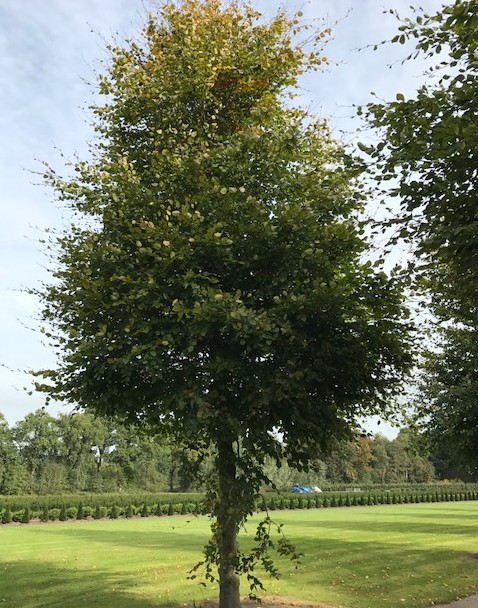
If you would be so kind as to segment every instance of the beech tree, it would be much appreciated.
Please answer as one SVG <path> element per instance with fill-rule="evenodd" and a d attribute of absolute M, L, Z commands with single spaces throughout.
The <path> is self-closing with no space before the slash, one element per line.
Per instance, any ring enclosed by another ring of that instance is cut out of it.
<path fill-rule="evenodd" d="M 371 125 L 379 129 L 381 136 L 378 145 L 363 148 L 370 153 L 381 184 L 394 184 L 388 193 L 400 197 L 400 212 L 390 222 L 398 227 L 397 237 L 408 239 L 415 245 L 416 258 L 414 262 L 420 285 L 429 291 L 433 312 L 438 320 L 447 322 L 438 337 L 439 347 L 425 356 L 422 391 L 416 403 L 420 427 L 431 440 L 434 447 L 450 454 L 452 460 L 465 466 L 470 473 L 476 472 L 476 421 L 478 417 L 478 402 L 476 398 L 476 338 L 478 327 L 478 160 L 476 140 L 478 129 L 478 3 L 474 0 L 454 0 L 434 14 L 426 14 L 419 8 L 414 17 L 403 20 L 393 41 L 400 44 L 408 41 L 415 44 L 415 50 L 409 58 L 427 57 L 434 63 L 425 82 L 410 99 L 399 93 L 394 101 L 369 105 L 365 112 Z"/>
<path fill-rule="evenodd" d="M 247 556 L 239 550 L 238 530 L 254 507 L 254 498 L 265 476 L 261 468 L 267 455 L 279 461 L 284 455 L 295 467 L 306 467 L 310 457 L 334 440 L 353 436 L 358 417 L 384 411 L 410 364 L 408 327 L 399 286 L 365 260 L 366 244 L 358 218 L 362 203 L 354 162 L 331 137 L 326 125 L 287 100 L 302 73 L 326 61 L 320 50 L 324 32 L 304 31 L 297 16 L 289 18 L 282 12 L 268 23 L 248 5 L 234 2 L 225 6 L 218 0 L 184 0 L 178 4 L 164 4 L 149 18 L 140 38 L 110 48 L 110 62 L 99 78 L 99 91 L 105 101 L 93 107 L 97 134 L 89 160 L 74 162 L 74 176 L 65 179 L 49 169 L 45 178 L 78 218 L 58 240 L 54 280 L 41 291 L 45 331 L 58 346 L 58 368 L 44 371 L 37 388 L 96 413 L 116 416 L 179 440 L 198 453 L 213 445 L 218 483 L 210 492 L 213 537 L 206 549 L 206 574 L 212 578 L 217 564 L 221 608 L 239 608 L 239 575 L 245 572 L 252 587 L 260 585 L 254 570 L 257 559 L 271 575 L 277 574 L 268 556 L 270 519 L 258 527 L 257 547 Z M 281 553 L 291 549 L 282 537 L 276 545 Z"/>
<path fill-rule="evenodd" d="M 406 98 L 400 92 L 392 102 L 369 104 L 365 112 L 370 124 L 380 132 L 379 141 L 375 146 L 362 146 L 371 156 L 373 165 L 382 184 L 393 184 L 388 193 L 399 197 L 401 213 L 393 217 L 391 224 L 397 226 L 397 235 L 415 244 L 417 268 L 431 294 L 435 313 L 444 319 L 456 319 L 477 325 L 478 321 L 478 213 L 477 194 L 478 164 L 476 138 L 478 127 L 478 6 L 475 0 L 456 0 L 430 16 L 418 8 L 415 17 L 403 19 L 393 42 L 403 44 L 408 41 L 415 43 L 415 50 L 408 60 L 421 56 L 437 63 L 430 69 L 425 82 L 412 97 Z"/>

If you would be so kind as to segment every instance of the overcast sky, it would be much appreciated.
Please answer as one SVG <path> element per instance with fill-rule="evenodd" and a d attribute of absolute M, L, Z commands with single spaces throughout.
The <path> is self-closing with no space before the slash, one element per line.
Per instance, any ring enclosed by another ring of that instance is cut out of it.
<path fill-rule="evenodd" d="M 61 226 L 63 214 L 34 172 L 41 170 L 40 161 L 47 161 L 60 171 L 65 158 L 71 158 L 73 154 L 86 155 L 86 144 L 92 135 L 86 108 L 94 95 L 91 86 L 100 61 L 106 57 L 105 45 L 114 36 L 120 39 L 139 31 L 149 4 L 147 0 L 14 0 L 0 2 L 0 130 L 2 142 L 0 152 L 0 410 L 11 424 L 44 404 L 41 395 L 29 396 L 23 389 L 32 385 L 26 370 L 55 364 L 53 353 L 42 341 L 38 328 L 38 302 L 24 290 L 48 281 L 47 260 L 39 242 L 45 229 Z M 410 14 L 409 2 L 399 0 L 312 0 L 308 3 L 288 2 L 290 8 L 301 8 L 307 18 L 322 18 L 330 26 L 338 21 L 326 52 L 332 63 L 325 73 L 315 73 L 303 82 L 303 94 L 307 104 L 317 114 L 330 118 L 334 130 L 351 132 L 356 124 L 353 106 L 371 101 L 371 91 L 385 99 L 393 99 L 398 91 L 410 96 L 422 80 L 423 65 L 416 63 L 401 64 L 407 52 L 399 45 L 388 45 L 376 51 L 366 47 L 393 36 L 398 25 L 394 17 L 383 12 L 391 8 L 399 9 L 403 15 Z M 280 4 L 272 0 L 251 0 L 254 7 L 271 15 Z M 415 4 L 435 13 L 443 4 L 435 0 L 422 0 Z M 379 430 L 390 435 L 394 432 L 382 425 Z M 48 411 L 55 413 L 58 408 L 50 406 Z"/>

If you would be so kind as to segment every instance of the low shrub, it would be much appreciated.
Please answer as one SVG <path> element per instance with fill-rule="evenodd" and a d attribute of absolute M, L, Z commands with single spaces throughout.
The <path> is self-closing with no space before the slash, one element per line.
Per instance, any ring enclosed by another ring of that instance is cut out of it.
<path fill-rule="evenodd" d="M 81 520 L 85 518 L 85 516 L 83 504 L 84 503 L 80 502 L 77 509 L 76 518 L 77 520 Z"/>
<path fill-rule="evenodd" d="M 7 505 L 2 514 L 1 522 L 4 524 L 7 524 L 12 522 L 12 513 L 9 506 Z"/>
<path fill-rule="evenodd" d="M 28 524 L 29 523 L 31 519 L 30 510 L 28 507 L 26 507 L 23 512 L 21 519 L 21 523 Z"/>
<path fill-rule="evenodd" d="M 45 506 L 40 516 L 40 521 L 45 523 L 49 521 L 50 517 L 49 512 L 49 510 L 47 506 Z"/>
<path fill-rule="evenodd" d="M 76 519 L 77 517 L 78 508 L 75 506 L 71 506 L 66 509 L 68 519 Z"/>
<path fill-rule="evenodd" d="M 59 520 L 60 512 L 61 514 L 61 509 L 57 508 L 53 508 L 49 510 L 49 519 L 52 521 Z"/>

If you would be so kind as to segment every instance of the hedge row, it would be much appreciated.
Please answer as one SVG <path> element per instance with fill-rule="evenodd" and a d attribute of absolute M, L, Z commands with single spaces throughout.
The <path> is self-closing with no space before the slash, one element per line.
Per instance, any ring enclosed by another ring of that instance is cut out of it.
<path fill-rule="evenodd" d="M 8 506 L 2 510 L 0 518 L 1 523 L 5 524 L 13 522 L 28 523 L 33 519 L 45 522 L 57 520 L 61 521 L 91 519 L 116 519 L 121 517 L 130 518 L 136 516 L 147 517 L 151 515 L 158 516 L 166 515 L 170 516 L 181 514 L 201 514 L 201 508 L 200 503 L 175 503 L 163 504 L 159 502 L 150 506 L 145 503 L 140 507 L 130 504 L 123 506 L 114 504 L 109 507 L 98 504 L 94 507 L 81 502 L 76 506 L 68 506 L 64 504 L 61 508 L 44 506 L 41 510 L 32 510 L 28 507 L 13 512 Z"/>
<path fill-rule="evenodd" d="M 397 493 L 424 492 L 432 493 L 437 491 L 448 492 L 465 492 L 469 490 L 478 490 L 478 483 L 468 483 L 457 481 L 437 481 L 428 483 L 382 484 L 362 483 L 358 482 L 350 484 L 331 484 L 325 483 L 320 486 L 322 490 L 327 492 L 332 491 L 339 491 L 343 492 L 352 491 L 359 489 L 365 492 L 378 492 L 386 490 Z"/>
<path fill-rule="evenodd" d="M 12 510 L 8 504 L 0 510 L 0 520 L 4 525 L 12 522 L 27 523 L 34 519 L 46 522 L 55 520 L 64 521 L 71 520 L 117 518 L 121 517 L 130 518 L 136 516 L 147 517 L 151 515 L 158 516 L 184 514 L 205 514 L 205 509 L 201 500 L 163 503 L 158 500 L 152 504 L 145 500 L 142 505 L 129 503 L 123 504 L 102 505 L 98 502 L 94 505 L 80 502 L 76 505 L 69 505 L 65 502 L 59 507 L 50 507 L 46 504 L 39 509 L 32 509 L 28 504 L 20 509 Z M 257 510 L 262 511 L 360 506 L 412 503 L 456 501 L 478 500 L 478 490 L 468 490 L 463 492 L 449 492 L 445 491 L 405 493 L 385 492 L 353 492 L 341 493 L 337 492 L 309 495 L 305 494 L 275 495 L 266 494 L 261 496 L 256 503 Z"/>
<path fill-rule="evenodd" d="M 263 498 L 263 502 L 268 510 L 281 509 L 302 509 L 351 506 L 366 506 L 392 504 L 453 501 L 478 500 L 478 490 L 469 490 L 462 492 L 402 492 L 333 492 L 310 495 L 306 494 L 297 494 L 290 497 L 282 496 Z"/>
<path fill-rule="evenodd" d="M 130 504 L 139 509 L 145 504 L 151 509 L 157 503 L 177 505 L 175 504 L 203 502 L 204 493 L 182 493 L 124 492 L 122 493 L 88 493 L 45 495 L 24 495 L 0 496 L 0 512 L 8 506 L 12 512 L 24 510 L 29 507 L 30 511 L 40 512 L 46 507 L 50 509 L 61 509 L 63 505 L 67 507 L 76 506 L 80 504 L 88 505 L 94 509 L 98 506 L 110 509 L 114 505 L 125 508 Z M 321 496 L 327 496 L 331 500 L 334 495 L 337 501 L 341 495 L 345 499 L 346 494 L 353 491 L 353 495 L 371 495 L 375 497 L 383 495 L 395 494 L 398 501 L 400 496 L 431 494 L 450 494 L 466 493 L 472 491 L 478 492 L 478 484 L 448 483 L 442 483 L 436 484 L 420 484 L 404 486 L 384 485 L 372 488 L 365 487 L 355 488 L 332 487 L 328 489 L 324 487 Z M 268 492 L 263 493 L 269 502 L 273 497 L 276 502 L 282 497 L 290 500 L 299 496 L 291 492 Z"/>
<path fill-rule="evenodd" d="M 138 509 L 146 504 L 150 507 L 159 502 L 163 504 L 174 503 L 172 504 L 201 502 L 204 498 L 204 493 L 162 493 L 137 492 L 133 493 L 89 493 L 46 495 L 24 495 L 0 496 L 0 511 L 8 506 L 12 512 L 19 511 L 29 508 L 31 512 L 41 512 L 44 508 L 53 509 L 61 509 L 64 505 L 68 507 L 77 506 L 81 503 L 89 506 L 94 510 L 98 505 L 110 509 L 114 504 L 119 508 L 125 508 L 131 505 Z"/>

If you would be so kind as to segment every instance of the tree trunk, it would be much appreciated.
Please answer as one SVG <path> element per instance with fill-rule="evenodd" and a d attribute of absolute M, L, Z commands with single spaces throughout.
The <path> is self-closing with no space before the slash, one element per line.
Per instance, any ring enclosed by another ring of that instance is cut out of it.
<path fill-rule="evenodd" d="M 241 515 L 240 506 L 234 498 L 235 494 L 236 474 L 236 464 L 232 441 L 218 442 L 219 504 L 217 514 L 217 538 L 219 554 L 219 584 L 220 588 L 219 599 L 219 608 L 240 608 L 240 581 L 237 571 L 238 549 L 238 532 Z"/>
<path fill-rule="evenodd" d="M 169 491 L 170 493 L 174 492 L 174 483 L 176 470 L 176 466 L 175 465 L 171 465 L 171 466 L 168 473 L 169 487 Z"/>

